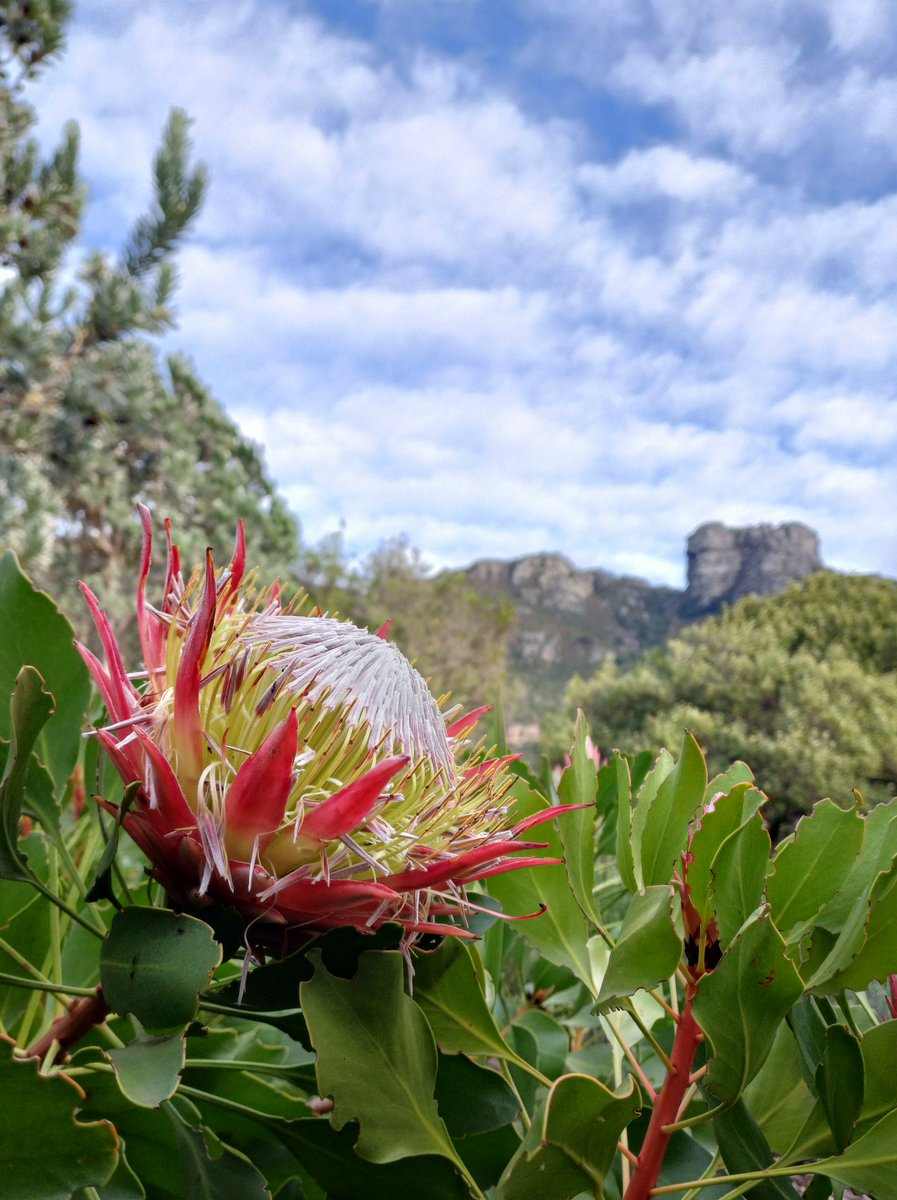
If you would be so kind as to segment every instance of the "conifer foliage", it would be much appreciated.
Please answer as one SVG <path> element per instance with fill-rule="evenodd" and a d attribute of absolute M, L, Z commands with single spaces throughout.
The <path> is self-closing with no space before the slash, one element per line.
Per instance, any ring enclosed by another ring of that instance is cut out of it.
<path fill-rule="evenodd" d="M 186 553 L 193 557 L 211 544 L 223 558 L 238 517 L 244 516 L 259 564 L 267 573 L 286 575 L 298 554 L 298 526 L 269 480 L 257 449 L 242 437 L 184 357 L 162 359 L 151 338 L 173 327 L 174 254 L 199 212 L 206 186 L 206 171 L 191 160 L 188 117 L 179 109 L 170 113 L 153 166 L 153 195 L 148 211 L 138 219 L 118 258 L 76 245 L 87 191 L 78 173 L 78 128 L 69 123 L 54 154 L 44 159 L 34 135 L 35 113 L 27 100 L 28 85 L 61 53 L 71 5 L 63 0 L 20 0 L 0 6 L 0 520 L 0 542 L 18 552 L 24 566 L 75 615 L 74 580 L 82 577 L 103 590 L 116 620 L 129 606 L 128 590 L 141 546 L 133 506 L 139 499 L 159 515 L 176 517 Z"/>

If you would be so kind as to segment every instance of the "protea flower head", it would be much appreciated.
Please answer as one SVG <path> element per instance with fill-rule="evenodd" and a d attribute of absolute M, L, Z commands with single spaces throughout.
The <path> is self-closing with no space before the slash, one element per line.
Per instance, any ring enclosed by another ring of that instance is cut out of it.
<path fill-rule="evenodd" d="M 146 855 L 174 907 L 195 911 L 212 904 L 233 906 L 244 917 L 249 947 L 284 946 L 339 925 L 372 931 L 385 922 L 398 922 L 406 928 L 406 944 L 425 933 L 469 935 L 462 918 L 472 905 L 465 886 L 498 873 L 557 861 L 525 853 L 545 848 L 522 837 L 529 828 L 569 808 L 557 805 L 517 824 L 509 823 L 510 758 L 456 760 L 483 709 L 454 720 L 444 714 L 421 676 L 386 637 L 324 615 L 303 615 L 295 604 L 282 605 L 277 588 L 261 591 L 245 573 L 246 551 L 241 524 L 231 564 L 216 576 L 211 554 L 186 584 L 167 521 L 168 569 L 161 606 L 150 607 L 145 596 L 151 556 L 151 517 L 141 506 L 144 546 L 137 590 L 137 619 L 145 670 L 129 676 L 109 623 L 91 589 L 81 585 L 105 653 L 105 665 L 85 646 L 79 648 L 104 698 L 111 721 L 95 732 L 125 782 L 139 784 L 133 806 L 122 816 L 124 827 Z"/>

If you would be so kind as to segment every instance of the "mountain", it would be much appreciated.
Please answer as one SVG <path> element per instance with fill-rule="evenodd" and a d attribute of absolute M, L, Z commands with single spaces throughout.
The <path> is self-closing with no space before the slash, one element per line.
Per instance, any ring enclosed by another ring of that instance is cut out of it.
<path fill-rule="evenodd" d="M 817 533 L 798 522 L 732 528 L 715 521 L 700 526 L 687 538 L 687 585 L 684 590 L 650 584 L 642 579 L 614 575 L 602 569 L 580 569 L 561 554 L 542 553 L 511 560 L 479 560 L 465 571 L 470 583 L 485 595 L 510 601 L 517 613 L 510 646 L 510 688 L 506 704 L 516 744 L 538 741 L 540 714 L 560 706 L 566 684 L 575 673 L 588 677 L 608 654 L 625 664 L 674 635 L 683 625 L 703 619 L 748 594 L 770 595 L 823 568 Z"/>

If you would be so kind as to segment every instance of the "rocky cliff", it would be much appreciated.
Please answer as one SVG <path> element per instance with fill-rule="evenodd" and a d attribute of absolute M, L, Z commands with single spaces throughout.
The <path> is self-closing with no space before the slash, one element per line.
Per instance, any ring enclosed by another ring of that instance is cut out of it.
<path fill-rule="evenodd" d="M 589 675 L 609 653 L 622 662 L 632 661 L 646 649 L 663 643 L 686 623 L 697 621 L 748 594 L 769 594 L 781 591 L 790 583 L 823 568 L 817 534 L 796 521 L 779 526 L 763 525 L 734 529 L 714 521 L 700 526 L 687 540 L 687 586 L 685 590 L 656 586 L 637 578 L 615 576 L 601 569 L 579 569 L 561 554 L 537 554 L 513 560 L 481 560 L 466 571 L 471 582 L 485 594 L 509 599 L 516 611 L 509 666 L 512 680 L 509 708 L 516 721 L 526 727 L 517 733 L 524 742 L 537 740 L 537 714 L 560 704 L 566 684 L 574 673 Z"/>

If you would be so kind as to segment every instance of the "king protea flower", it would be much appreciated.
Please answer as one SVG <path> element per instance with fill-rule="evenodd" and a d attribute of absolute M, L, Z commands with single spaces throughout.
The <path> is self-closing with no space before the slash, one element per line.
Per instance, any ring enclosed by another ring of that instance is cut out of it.
<path fill-rule="evenodd" d="M 244 577 L 246 552 L 241 524 L 231 565 L 216 576 L 211 554 L 185 585 L 167 521 L 168 569 L 161 606 L 151 608 L 145 597 L 151 554 L 151 514 L 141 506 L 144 546 L 137 590 L 137 619 L 145 670 L 129 676 L 109 623 L 92 591 L 81 584 L 105 653 L 105 666 L 86 646 L 79 647 L 107 706 L 110 722 L 95 732 L 125 783 L 140 784 L 122 824 L 150 861 L 173 906 L 195 911 L 209 905 L 229 905 L 243 915 L 250 947 L 290 943 L 340 925 L 371 932 L 386 921 L 405 926 L 407 943 L 426 933 L 466 935 L 463 914 L 473 907 L 465 886 L 502 872 L 559 861 L 526 854 L 545 847 L 522 838 L 528 829 L 570 808 L 554 806 L 526 820 L 509 823 L 510 758 L 457 760 L 483 709 L 454 720 L 442 712 L 423 679 L 386 636 L 322 615 L 301 615 L 295 605 L 282 605 L 276 587 L 264 592 Z"/>

